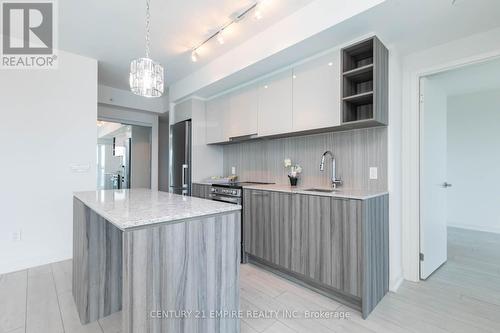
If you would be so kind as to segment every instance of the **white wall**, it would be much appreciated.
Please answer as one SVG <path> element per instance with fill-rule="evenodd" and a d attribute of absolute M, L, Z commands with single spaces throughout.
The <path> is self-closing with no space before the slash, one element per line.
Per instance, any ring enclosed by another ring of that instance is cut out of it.
<path fill-rule="evenodd" d="M 409 55 L 402 60 L 403 79 L 402 138 L 402 225 L 403 266 L 404 278 L 413 281 L 419 281 L 419 195 L 420 191 L 419 186 L 419 100 L 418 77 L 423 76 L 458 67 L 472 62 L 483 61 L 490 58 L 500 56 L 500 28 L 474 35 Z"/>
<path fill-rule="evenodd" d="M 168 115 L 165 117 L 160 118 L 159 125 L 159 150 L 158 179 L 159 184 L 158 186 L 159 190 L 167 192 L 169 191 L 169 127 L 170 127 Z"/>
<path fill-rule="evenodd" d="M 157 113 L 163 113 L 168 110 L 169 104 L 169 91 L 165 91 L 163 96 L 158 98 L 146 98 L 133 94 L 132 91 L 119 89 L 103 85 L 98 85 L 98 102 L 104 104 L 113 105 L 119 107 L 131 108 L 146 111 Z"/>
<path fill-rule="evenodd" d="M 131 131 L 132 144 L 131 145 L 131 188 L 151 188 L 151 128 L 143 126 L 132 126 Z"/>
<path fill-rule="evenodd" d="M 152 149 L 151 160 L 151 187 L 154 191 L 158 189 L 158 133 L 159 129 L 158 128 L 159 124 L 158 115 L 154 113 L 111 105 L 99 103 L 98 106 L 98 119 L 113 122 L 119 122 L 127 124 L 151 127 L 152 131 L 151 135 L 152 139 L 151 144 Z"/>
<path fill-rule="evenodd" d="M 465 95 L 452 96 L 448 97 L 448 149 L 447 153 L 448 161 L 448 181 L 454 186 L 448 189 L 448 225 L 458 227 L 483 231 L 500 233 L 500 124 L 500 90 L 478 92 Z"/>
<path fill-rule="evenodd" d="M 393 46 L 387 46 L 389 49 L 389 115 L 388 138 L 388 178 L 389 200 L 389 257 L 390 277 L 389 287 L 391 291 L 397 291 L 403 280 L 402 263 L 401 248 L 402 250 L 401 229 L 402 218 L 401 207 L 401 142 L 402 92 L 401 84 L 402 78 L 401 64 L 399 55 Z"/>
<path fill-rule="evenodd" d="M 1 177 L 0 196 L 0 274 L 67 259 L 72 257 L 72 195 L 73 191 L 92 190 L 96 188 L 96 160 L 97 60 L 59 51 L 59 68 L 54 70 L 2 70 L 0 76 L 0 173 Z M 21 231 L 21 241 L 12 242 L 12 232 Z M 84 172 L 72 172 L 72 166 L 89 166 Z"/>

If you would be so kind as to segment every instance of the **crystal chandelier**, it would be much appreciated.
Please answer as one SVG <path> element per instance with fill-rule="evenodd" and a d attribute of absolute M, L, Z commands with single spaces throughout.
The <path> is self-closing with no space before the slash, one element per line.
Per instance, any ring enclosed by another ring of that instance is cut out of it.
<path fill-rule="evenodd" d="M 133 93 L 145 97 L 159 97 L 163 94 L 164 88 L 164 71 L 163 67 L 160 63 L 156 62 L 150 58 L 150 0 L 146 0 L 146 35 L 145 39 L 146 47 L 146 56 L 144 57 L 133 60 L 130 65 L 130 74 L 129 78 L 130 88 Z"/>

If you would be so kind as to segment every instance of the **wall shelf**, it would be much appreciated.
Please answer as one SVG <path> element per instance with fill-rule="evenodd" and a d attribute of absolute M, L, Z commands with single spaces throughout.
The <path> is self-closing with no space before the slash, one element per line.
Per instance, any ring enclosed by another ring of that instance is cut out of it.
<path fill-rule="evenodd" d="M 388 121 L 388 51 L 376 36 L 347 47 L 342 50 L 342 63 L 341 68 L 343 73 L 341 78 L 342 110 L 341 114 L 342 120 L 342 124 L 356 124 L 366 122 L 387 125 Z"/>
<path fill-rule="evenodd" d="M 366 92 L 354 95 L 348 96 L 343 98 L 343 101 L 349 102 L 356 105 L 360 105 L 370 103 L 372 103 L 373 99 L 373 91 L 368 91 L 370 92 Z"/>

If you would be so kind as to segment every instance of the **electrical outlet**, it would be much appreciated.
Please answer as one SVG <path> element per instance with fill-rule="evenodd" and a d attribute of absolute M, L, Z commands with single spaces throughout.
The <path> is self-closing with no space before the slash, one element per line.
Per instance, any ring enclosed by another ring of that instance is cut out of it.
<path fill-rule="evenodd" d="M 370 180 L 377 180 L 378 178 L 378 168 L 376 167 L 370 167 L 369 170 L 369 176 Z"/>
<path fill-rule="evenodd" d="M 12 240 L 12 241 L 17 242 L 22 240 L 21 233 L 20 229 L 19 231 L 17 231 L 13 232 L 11 236 Z"/>
<path fill-rule="evenodd" d="M 236 168 L 234 165 L 231 169 L 232 171 L 232 175 L 236 175 Z"/>

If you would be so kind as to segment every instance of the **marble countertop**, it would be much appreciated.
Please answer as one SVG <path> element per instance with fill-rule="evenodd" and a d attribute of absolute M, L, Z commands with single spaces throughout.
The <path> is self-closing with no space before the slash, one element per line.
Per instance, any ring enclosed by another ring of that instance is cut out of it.
<path fill-rule="evenodd" d="M 388 191 L 376 191 L 353 189 L 349 189 L 340 187 L 334 192 L 330 192 L 304 191 L 307 189 L 317 188 L 320 189 L 327 189 L 326 187 L 318 186 L 299 186 L 293 187 L 289 185 L 271 184 L 257 184 L 255 185 L 246 185 L 242 187 L 245 189 L 251 189 L 260 190 L 275 191 L 289 193 L 323 196 L 361 200 L 365 200 L 376 197 L 388 194 Z M 211 185 L 206 182 L 194 182 L 197 184 L 206 185 Z"/>
<path fill-rule="evenodd" d="M 153 191 L 148 189 L 132 189 L 128 190 L 106 190 L 82 192 L 77 192 L 73 195 L 88 207 L 122 230 L 150 225 L 158 223 L 173 222 L 179 220 L 240 210 L 241 206 L 214 201 L 178 195 L 166 192 Z"/>

